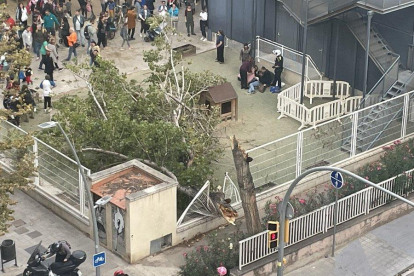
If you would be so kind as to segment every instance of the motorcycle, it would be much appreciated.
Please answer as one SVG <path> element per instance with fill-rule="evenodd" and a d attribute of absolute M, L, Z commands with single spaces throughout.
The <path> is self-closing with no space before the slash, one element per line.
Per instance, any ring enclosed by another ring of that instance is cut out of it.
<path fill-rule="evenodd" d="M 23 276 L 82 276 L 82 274 L 78 267 L 81 264 L 86 260 L 86 252 L 79 250 L 73 252 L 73 253 L 67 262 L 61 263 L 53 262 L 48 268 L 43 263 L 45 256 L 49 253 L 47 249 L 44 253 L 40 253 L 39 248 L 42 242 L 41 240 L 31 255 L 27 263 L 27 268 L 23 271 Z"/>

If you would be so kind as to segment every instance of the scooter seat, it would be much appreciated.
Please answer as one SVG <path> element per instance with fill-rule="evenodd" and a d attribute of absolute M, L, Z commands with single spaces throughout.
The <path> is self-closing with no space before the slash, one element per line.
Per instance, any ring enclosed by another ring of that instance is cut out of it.
<path fill-rule="evenodd" d="M 65 274 L 73 271 L 76 267 L 76 265 L 72 262 L 74 261 L 69 260 L 69 261 L 62 263 L 64 262 L 56 262 L 52 263 L 50 269 L 51 267 L 52 272 L 59 275 L 61 274 Z"/>

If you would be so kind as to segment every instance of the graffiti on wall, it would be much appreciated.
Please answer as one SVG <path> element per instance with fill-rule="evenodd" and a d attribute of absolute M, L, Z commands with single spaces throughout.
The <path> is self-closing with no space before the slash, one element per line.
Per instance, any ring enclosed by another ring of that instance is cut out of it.
<path fill-rule="evenodd" d="M 125 236 L 125 211 L 116 206 L 112 206 L 113 230 L 113 235 L 112 233 L 113 239 L 113 250 L 118 253 L 122 255 L 126 255 Z"/>
<path fill-rule="evenodd" d="M 105 245 L 107 245 L 106 220 L 106 210 L 105 206 L 100 206 L 95 209 L 98 231 L 99 238 L 101 243 L 102 243 Z"/>

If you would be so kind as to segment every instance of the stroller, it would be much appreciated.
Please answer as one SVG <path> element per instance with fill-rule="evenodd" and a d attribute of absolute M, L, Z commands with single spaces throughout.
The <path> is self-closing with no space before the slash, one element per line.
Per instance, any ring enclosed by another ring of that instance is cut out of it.
<path fill-rule="evenodd" d="M 147 35 L 144 39 L 145 42 L 149 42 L 154 41 L 156 37 L 160 36 L 161 33 L 164 28 L 167 24 L 166 22 L 162 22 L 158 27 L 152 30 L 147 30 Z"/>

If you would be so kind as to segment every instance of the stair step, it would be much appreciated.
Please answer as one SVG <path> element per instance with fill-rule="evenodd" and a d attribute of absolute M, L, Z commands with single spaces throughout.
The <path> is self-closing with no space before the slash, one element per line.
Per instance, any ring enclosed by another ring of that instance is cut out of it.
<path fill-rule="evenodd" d="M 398 96 L 401 92 L 401 90 L 395 91 L 390 90 L 390 91 L 387 92 L 386 95 L 392 95 L 390 96 L 394 97 Z"/>

